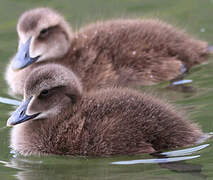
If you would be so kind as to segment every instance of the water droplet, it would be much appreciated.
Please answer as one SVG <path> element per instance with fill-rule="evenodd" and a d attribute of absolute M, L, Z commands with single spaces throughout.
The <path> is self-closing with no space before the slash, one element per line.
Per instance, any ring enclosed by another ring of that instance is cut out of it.
<path fill-rule="evenodd" d="M 192 83 L 192 80 L 178 80 L 180 81 L 176 81 L 171 84 L 173 85 L 179 85 L 183 84 Z"/>
<path fill-rule="evenodd" d="M 207 30 L 205 28 L 201 28 L 200 31 L 201 32 L 205 32 Z"/>

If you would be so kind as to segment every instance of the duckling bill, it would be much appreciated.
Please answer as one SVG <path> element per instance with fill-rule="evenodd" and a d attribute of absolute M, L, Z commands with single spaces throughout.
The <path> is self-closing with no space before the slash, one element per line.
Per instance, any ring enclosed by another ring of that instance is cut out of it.
<path fill-rule="evenodd" d="M 129 155 L 147 153 L 152 153 L 157 151 L 193 145 L 202 137 L 203 133 L 197 125 L 187 120 L 178 112 L 174 110 L 174 108 L 158 99 L 150 96 L 149 95 L 125 88 L 108 88 L 86 92 L 82 91 L 83 88 L 77 76 L 69 69 L 60 65 L 51 63 L 34 69 L 27 79 L 24 88 L 24 101 L 7 121 L 8 126 L 12 126 L 11 137 L 11 147 L 16 151 L 23 155 L 40 155 L 51 154 L 81 156 L 98 156 Z"/>
<path fill-rule="evenodd" d="M 31 57 L 30 58 L 30 53 L 29 51 L 31 42 L 31 38 L 30 38 L 24 43 L 20 43 L 19 49 L 17 53 L 13 59 L 12 68 L 15 70 L 21 69 L 26 67 L 27 66 L 31 64 L 37 60 L 38 60 L 40 56 L 34 57 L 35 58 Z"/>
<path fill-rule="evenodd" d="M 38 113 L 31 115 L 26 115 L 26 111 L 29 104 L 32 98 L 31 98 L 29 99 L 24 102 L 22 102 L 22 103 L 12 115 L 8 120 L 7 122 L 7 126 L 10 126 L 22 123 L 29 120 L 34 118 L 40 114 Z"/>

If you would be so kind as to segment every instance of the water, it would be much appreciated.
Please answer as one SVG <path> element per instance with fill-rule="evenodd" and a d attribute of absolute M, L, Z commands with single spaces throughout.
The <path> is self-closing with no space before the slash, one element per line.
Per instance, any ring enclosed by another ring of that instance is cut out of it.
<path fill-rule="evenodd" d="M 6 127 L 6 122 L 9 116 L 10 112 L 14 110 L 14 106 L 7 104 L 0 103 L 0 170 L 0 179 L 5 180 L 19 179 L 20 180 L 27 180 L 84 179 L 88 180 L 103 179 L 122 179 L 126 180 L 157 179 L 213 179 L 213 139 L 211 138 L 202 144 L 192 147 L 171 152 L 164 152 L 160 154 L 133 156 L 123 156 L 107 158 L 62 157 L 57 156 L 37 157 L 25 157 L 19 156 L 10 152 L 9 143 L 9 133 L 10 129 Z M 0 85 L 0 97 L 10 98 L 7 94 L 7 87 L 3 79 L 4 70 L 9 59 L 15 52 L 17 47 L 17 36 L 15 30 L 16 23 L 20 14 L 27 9 L 42 6 L 52 7 L 63 13 L 72 25 L 74 30 L 78 29 L 82 25 L 98 19 L 104 19 L 124 17 L 158 17 L 178 26 L 184 28 L 189 32 L 202 39 L 207 40 L 213 46 L 213 5 L 212 0 L 180 0 L 176 1 L 166 0 L 89 0 L 82 1 L 68 0 L 21 0 L 17 1 L 13 0 L 0 0 Z M 168 99 L 186 112 L 186 115 L 195 122 L 199 123 L 204 132 L 213 132 L 213 58 L 210 58 L 209 63 L 198 66 L 194 68 L 186 75 L 185 80 L 193 80 L 189 83 L 183 82 L 170 87 L 168 81 L 155 86 L 138 89 L 149 91 Z M 9 103 L 7 99 L 0 99 L 5 102 Z M 19 103 L 14 100 L 13 103 Z"/>

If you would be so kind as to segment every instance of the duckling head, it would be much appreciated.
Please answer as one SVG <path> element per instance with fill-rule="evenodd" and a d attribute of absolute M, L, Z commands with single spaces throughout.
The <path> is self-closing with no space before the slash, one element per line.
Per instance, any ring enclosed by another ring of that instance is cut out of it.
<path fill-rule="evenodd" d="M 25 12 L 21 16 L 18 22 L 17 26 L 17 30 L 19 37 L 19 45 L 18 50 L 12 61 L 12 67 L 15 71 L 23 68 L 33 63 L 45 60 L 54 59 L 62 57 L 67 53 L 70 46 L 70 41 L 72 37 L 72 32 L 69 25 L 61 15 L 55 11 L 48 8 L 37 8 Z"/>
<path fill-rule="evenodd" d="M 22 123 L 29 120 L 54 119 L 59 116 L 63 116 L 67 113 L 72 114 L 73 110 L 73 105 L 78 102 L 81 97 L 82 91 L 81 83 L 79 81 L 72 71 L 60 65 L 53 64 L 47 64 L 39 68 L 35 68 L 27 79 L 25 83 L 24 92 L 24 99 L 22 103 L 7 121 L 7 125 L 10 126 Z"/>

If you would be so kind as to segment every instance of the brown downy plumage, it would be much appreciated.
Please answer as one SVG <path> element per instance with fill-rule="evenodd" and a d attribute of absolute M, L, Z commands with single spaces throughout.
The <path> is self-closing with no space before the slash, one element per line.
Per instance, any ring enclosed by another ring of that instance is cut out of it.
<path fill-rule="evenodd" d="M 25 102 L 15 111 L 8 121 L 8 125 L 15 125 L 12 130 L 11 137 L 11 147 L 16 151 L 24 155 L 53 154 L 63 155 L 96 156 L 104 156 L 130 154 L 129 155 L 145 153 L 152 153 L 161 150 L 187 146 L 195 144 L 203 134 L 196 124 L 186 121 L 183 116 L 177 112 L 169 105 L 153 97 L 125 88 L 108 88 L 95 91 L 86 92 L 82 92 L 82 87 L 77 77 L 68 69 L 62 66 L 51 63 L 37 68 L 32 72 L 26 81 L 24 97 Z"/>
<path fill-rule="evenodd" d="M 27 75 L 36 66 L 48 61 L 62 64 L 73 70 L 81 80 L 86 91 L 97 88 L 121 85 L 122 86 L 149 85 L 166 80 L 170 80 L 183 73 L 184 69 L 189 69 L 194 65 L 201 63 L 206 60 L 209 54 L 206 42 L 195 39 L 174 27 L 159 20 L 149 19 L 110 20 L 102 22 L 97 22 L 82 28 L 77 32 L 73 33 L 64 18 L 56 12 L 47 8 L 40 8 L 27 11 L 20 17 L 17 27 L 18 34 L 20 39 L 18 52 L 9 65 L 6 74 L 6 79 L 13 92 L 23 95 L 23 84 Z"/>

